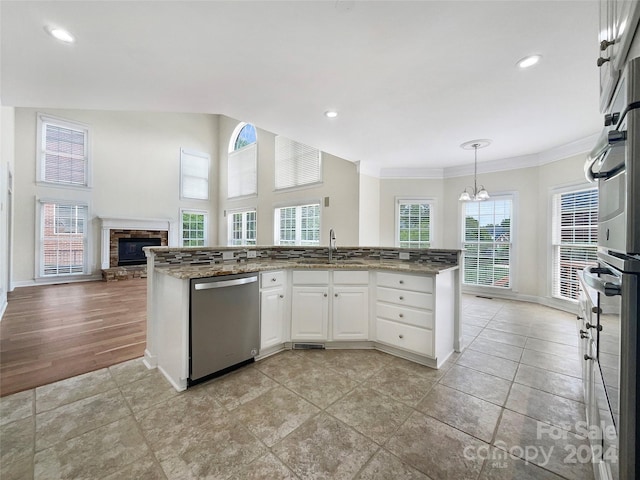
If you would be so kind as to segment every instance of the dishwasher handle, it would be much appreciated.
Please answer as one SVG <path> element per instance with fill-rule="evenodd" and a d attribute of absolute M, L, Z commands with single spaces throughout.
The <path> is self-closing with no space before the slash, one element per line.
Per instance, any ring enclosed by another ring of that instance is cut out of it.
<path fill-rule="evenodd" d="M 194 286 L 195 290 L 206 290 L 211 289 L 228 287 L 246 284 L 253 283 L 258 280 L 257 274 L 256 276 L 241 278 L 230 280 L 226 280 L 209 282 L 195 283 Z"/>

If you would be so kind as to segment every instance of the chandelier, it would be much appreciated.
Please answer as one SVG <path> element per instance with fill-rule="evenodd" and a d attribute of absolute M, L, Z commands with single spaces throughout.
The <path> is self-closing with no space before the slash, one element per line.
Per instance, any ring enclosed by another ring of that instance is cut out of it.
<path fill-rule="evenodd" d="M 477 181 L 477 149 L 487 147 L 491 142 L 491 140 L 485 139 L 479 139 L 466 142 L 460 145 L 460 147 L 466 150 L 474 149 L 474 183 L 473 187 L 469 186 L 465 188 L 459 197 L 459 201 L 484 201 L 491 197 L 483 185 L 478 186 Z"/>

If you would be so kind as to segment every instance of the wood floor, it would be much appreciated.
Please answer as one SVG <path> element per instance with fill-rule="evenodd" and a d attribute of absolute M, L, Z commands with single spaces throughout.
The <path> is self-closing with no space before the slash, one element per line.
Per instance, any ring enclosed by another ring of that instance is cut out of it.
<path fill-rule="evenodd" d="M 19 288 L 9 294 L 8 306 L 0 325 L 0 397 L 143 356 L 146 343 L 146 279 L 133 279 L 119 282 L 88 282 Z"/>

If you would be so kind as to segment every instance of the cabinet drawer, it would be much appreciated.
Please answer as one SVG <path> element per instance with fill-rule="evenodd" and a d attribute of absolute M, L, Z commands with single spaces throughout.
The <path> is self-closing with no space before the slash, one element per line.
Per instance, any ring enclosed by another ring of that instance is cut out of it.
<path fill-rule="evenodd" d="M 286 278 L 286 271 L 275 271 L 273 272 L 264 272 L 260 274 L 261 288 L 268 288 L 273 287 L 280 286 L 284 285 Z"/>
<path fill-rule="evenodd" d="M 433 356 L 433 331 L 390 321 L 384 319 L 378 318 L 376 323 L 377 329 L 376 337 L 378 341 L 421 354 L 429 356 Z"/>
<path fill-rule="evenodd" d="M 293 272 L 293 284 L 314 285 L 328 285 L 329 281 L 329 271 L 325 270 L 319 271 L 314 271 L 298 270 Z"/>
<path fill-rule="evenodd" d="M 422 310 L 382 303 L 378 303 L 376 306 L 376 315 L 383 318 L 420 327 L 432 329 L 433 327 L 433 312 L 429 310 Z"/>
<path fill-rule="evenodd" d="M 429 293 L 421 293 L 396 289 L 377 287 L 377 300 L 379 301 L 393 303 L 399 305 L 407 306 L 416 308 L 431 309 L 433 306 L 433 296 Z"/>
<path fill-rule="evenodd" d="M 377 277 L 377 286 L 403 289 L 431 293 L 433 292 L 433 276 L 424 276 L 401 274 L 382 272 L 378 272 Z"/>
<path fill-rule="evenodd" d="M 353 284 L 358 285 L 368 285 L 369 281 L 369 271 L 337 271 L 337 270 L 333 272 L 333 280 L 334 284 L 347 285 Z"/>

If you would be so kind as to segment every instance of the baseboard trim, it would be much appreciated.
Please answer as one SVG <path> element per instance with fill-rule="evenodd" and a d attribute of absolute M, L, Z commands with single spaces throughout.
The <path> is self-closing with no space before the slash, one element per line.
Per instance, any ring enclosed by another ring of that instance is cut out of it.
<path fill-rule="evenodd" d="M 5 300 L 4 298 L 1 306 L 0 304 L 0 322 L 2 321 L 4 314 L 7 308 L 8 303 L 6 297 Z"/>
<path fill-rule="evenodd" d="M 56 285 L 61 284 L 85 282 L 92 281 L 102 281 L 102 277 L 99 275 L 89 275 L 91 276 L 75 277 L 58 277 L 50 279 L 45 278 L 41 279 L 35 279 L 20 281 L 16 281 L 12 282 L 12 287 L 17 288 L 34 286 L 47 285 Z"/>
<path fill-rule="evenodd" d="M 153 369 L 157 368 L 157 356 L 152 354 L 148 351 L 150 350 L 145 349 L 143 361 L 144 365 L 149 369 Z"/>
<path fill-rule="evenodd" d="M 538 304 L 570 313 L 575 313 L 577 310 L 577 303 L 550 297 L 543 297 L 539 296 L 522 294 L 508 290 L 504 291 L 500 291 L 496 289 L 484 290 L 466 287 L 462 287 L 462 295 L 476 295 L 506 300 L 519 301 Z"/>

